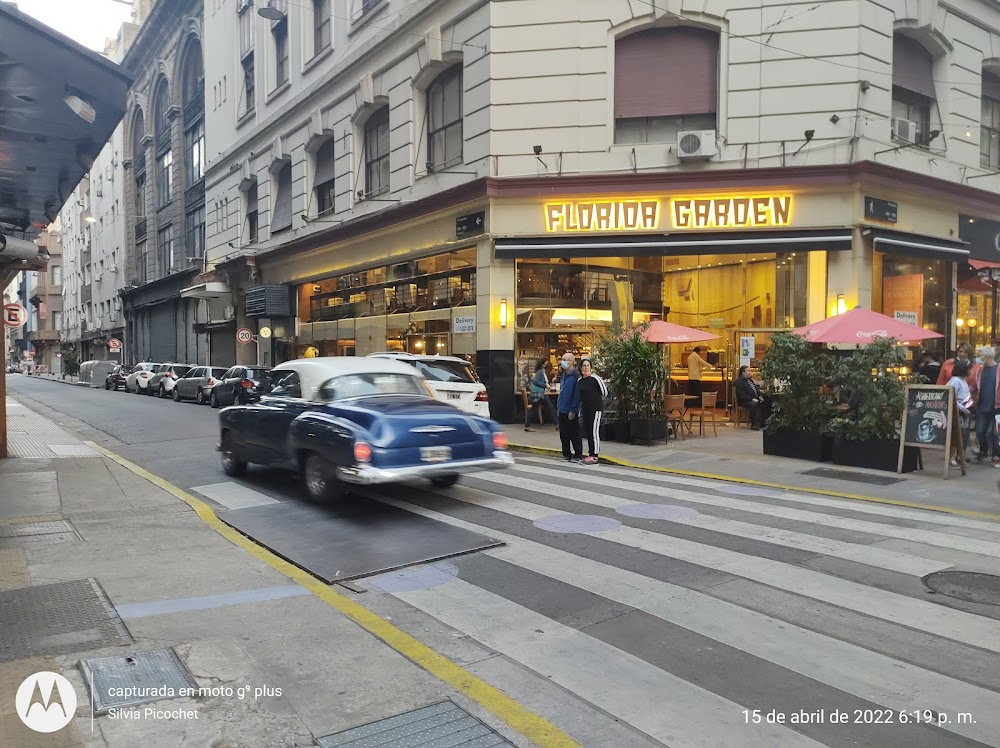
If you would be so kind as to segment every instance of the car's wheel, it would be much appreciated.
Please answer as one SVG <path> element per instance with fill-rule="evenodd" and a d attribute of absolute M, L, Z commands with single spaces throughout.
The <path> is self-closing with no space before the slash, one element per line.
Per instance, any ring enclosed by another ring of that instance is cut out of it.
<path fill-rule="evenodd" d="M 205 405 L 205 399 L 203 390 L 199 388 L 197 391 L 195 400 L 196 404 L 201 405 Z"/>
<path fill-rule="evenodd" d="M 238 477 L 245 475 L 247 468 L 247 463 L 239 459 L 233 449 L 232 440 L 228 435 L 223 438 L 223 444 L 221 452 L 221 461 L 224 472 L 227 476 Z"/>
<path fill-rule="evenodd" d="M 343 485 L 336 475 L 335 468 L 329 465 L 316 453 L 310 453 L 306 459 L 304 469 L 305 484 L 307 492 L 311 499 L 322 502 L 332 502 L 341 498 L 345 492 Z"/>
<path fill-rule="evenodd" d="M 178 387 L 177 388 L 176 384 L 172 392 L 172 399 L 176 402 L 180 402 L 181 400 Z"/>
<path fill-rule="evenodd" d="M 210 407 L 214 409 L 219 407 L 220 403 L 214 390 L 210 393 Z"/>
<path fill-rule="evenodd" d="M 106 382 L 104 387 L 106 391 L 110 391 L 111 387 L 109 383 Z"/>
<path fill-rule="evenodd" d="M 458 481 L 460 476 L 457 474 L 447 474 L 434 477 L 430 479 L 433 486 L 437 488 L 448 488 L 454 486 Z"/>
<path fill-rule="evenodd" d="M 135 392 L 135 394 L 140 395 L 141 395 L 145 394 L 141 387 L 137 381 Z"/>
<path fill-rule="evenodd" d="M 161 383 L 158 389 L 158 397 L 161 399 L 166 397 L 167 395 L 166 396 L 165 386 Z"/>

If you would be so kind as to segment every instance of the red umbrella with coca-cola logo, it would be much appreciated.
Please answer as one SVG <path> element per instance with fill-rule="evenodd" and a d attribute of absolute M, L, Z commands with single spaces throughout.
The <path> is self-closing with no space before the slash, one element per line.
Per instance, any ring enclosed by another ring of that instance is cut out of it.
<path fill-rule="evenodd" d="M 844 313 L 792 331 L 812 343 L 843 344 L 868 344 L 875 338 L 893 338 L 902 342 L 913 342 L 927 339 L 944 337 L 942 334 L 930 331 L 861 307 L 856 307 Z"/>

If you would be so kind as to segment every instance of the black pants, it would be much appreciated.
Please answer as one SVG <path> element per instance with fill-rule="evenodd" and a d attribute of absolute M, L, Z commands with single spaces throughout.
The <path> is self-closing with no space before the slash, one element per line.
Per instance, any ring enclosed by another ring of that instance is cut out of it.
<path fill-rule="evenodd" d="M 594 457 L 599 457 L 601 443 L 600 438 L 600 431 L 602 415 L 602 411 L 590 411 L 584 410 L 582 416 L 582 424 L 583 436 L 587 439 L 589 456 Z"/>
<path fill-rule="evenodd" d="M 690 379 L 688 381 L 688 394 L 700 398 L 703 393 L 702 380 Z M 697 405 L 699 408 L 701 404 L 699 399 Z"/>
<path fill-rule="evenodd" d="M 764 426 L 771 412 L 771 404 L 770 400 L 763 397 L 759 403 L 748 401 L 741 403 L 741 407 L 746 407 L 749 411 L 750 421 L 751 425 L 761 428 Z"/>
<path fill-rule="evenodd" d="M 583 454 L 582 441 L 579 418 L 570 419 L 569 414 L 560 412 L 559 414 L 559 431 L 563 456 L 567 459 L 582 459 Z"/>

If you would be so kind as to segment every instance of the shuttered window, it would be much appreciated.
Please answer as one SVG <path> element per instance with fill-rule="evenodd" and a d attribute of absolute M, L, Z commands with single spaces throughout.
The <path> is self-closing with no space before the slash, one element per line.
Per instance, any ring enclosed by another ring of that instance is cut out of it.
<path fill-rule="evenodd" d="M 893 85 L 932 100 L 936 98 L 933 71 L 933 57 L 920 43 L 906 36 L 895 34 L 893 44 Z"/>
<path fill-rule="evenodd" d="M 689 27 L 644 30 L 617 40 L 615 68 L 615 119 L 665 117 L 713 114 L 717 111 L 719 35 L 713 31 Z"/>

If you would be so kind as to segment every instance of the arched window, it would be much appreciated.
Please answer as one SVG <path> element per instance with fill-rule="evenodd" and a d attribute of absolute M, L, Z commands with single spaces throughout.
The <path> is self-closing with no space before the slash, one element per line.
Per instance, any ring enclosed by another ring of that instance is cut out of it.
<path fill-rule="evenodd" d="M 137 159 L 145 155 L 142 143 L 145 135 L 145 126 L 144 117 L 141 109 L 138 109 L 134 117 L 132 131 L 131 148 L 132 150 L 131 155 L 133 160 Z"/>
<path fill-rule="evenodd" d="M 892 135 L 895 140 L 927 147 L 937 134 L 932 128 L 932 114 L 936 96 L 933 73 L 934 60 L 932 54 L 918 41 L 897 32 L 893 40 Z"/>
<path fill-rule="evenodd" d="M 158 136 L 169 130 L 168 112 L 169 106 L 169 94 L 168 87 L 165 80 L 161 80 L 157 88 L 153 106 L 154 124 L 155 135 Z"/>
<path fill-rule="evenodd" d="M 717 130 L 719 33 L 701 28 L 679 26 L 670 28 L 656 28 L 638 32 L 617 40 L 615 48 L 615 143 L 677 142 L 679 132 L 695 130 Z"/>
<path fill-rule="evenodd" d="M 371 115 L 365 125 L 364 132 L 365 160 L 365 189 L 367 195 L 373 196 L 385 193 L 389 190 L 390 168 L 389 119 L 389 107 L 387 104 Z"/>
<path fill-rule="evenodd" d="M 204 98 L 204 67 L 201 46 L 197 39 L 192 39 L 186 47 L 181 76 L 181 88 L 182 102 L 185 106 L 199 98 Z"/>
<path fill-rule="evenodd" d="M 462 162 L 463 154 L 463 69 L 461 64 L 456 64 L 439 75 L 428 88 L 426 96 L 427 114 L 428 149 L 427 164 L 429 171 Z"/>
<path fill-rule="evenodd" d="M 165 80 L 161 80 L 156 90 L 153 107 L 156 163 L 155 173 L 156 191 L 156 204 L 159 209 L 166 206 L 173 197 L 173 159 L 171 147 L 171 140 L 170 123 L 168 118 L 169 102 L 168 86 Z"/>
<path fill-rule="evenodd" d="M 981 166 L 993 170 L 1000 169 L 1000 77 L 989 71 L 984 70 L 982 74 L 981 159 Z"/>
<path fill-rule="evenodd" d="M 185 166 L 188 187 L 195 185 L 204 178 L 205 170 L 204 84 L 204 72 L 201 46 L 197 39 L 192 38 L 185 49 L 181 73 L 181 93 L 183 106 Z"/>
<path fill-rule="evenodd" d="M 145 123 L 142 111 L 138 110 L 133 121 L 131 144 L 131 152 L 133 164 L 134 182 L 135 189 L 134 198 L 135 213 L 143 221 L 146 214 L 146 155 L 143 143 L 145 135 Z"/>

